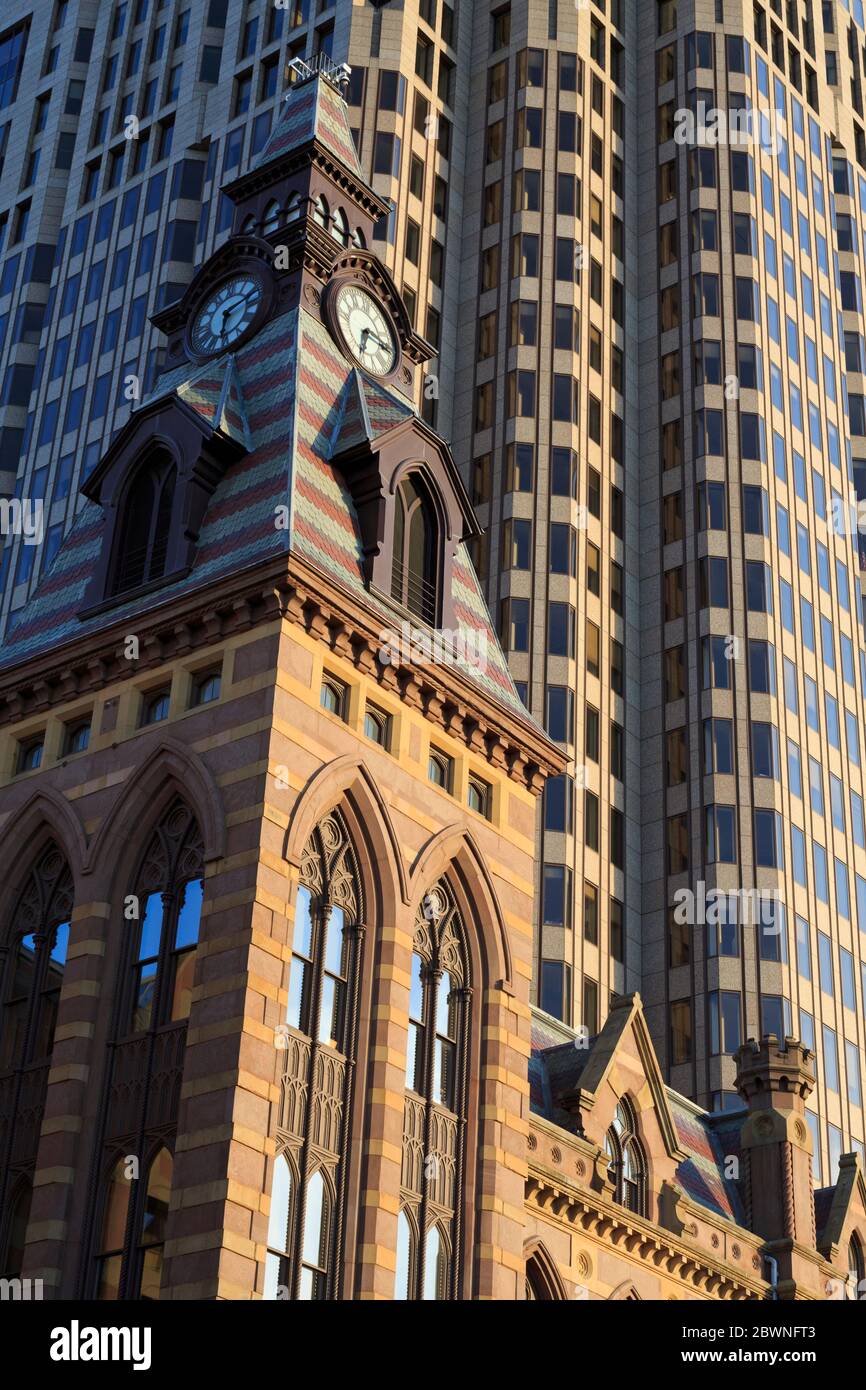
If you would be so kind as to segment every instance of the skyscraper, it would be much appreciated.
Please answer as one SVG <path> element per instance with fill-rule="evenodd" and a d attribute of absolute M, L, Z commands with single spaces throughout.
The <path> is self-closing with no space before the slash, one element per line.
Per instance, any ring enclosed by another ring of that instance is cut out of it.
<path fill-rule="evenodd" d="M 862 5 L 700 0 L 515 0 L 508 4 L 405 0 L 401 5 L 140 0 L 114 5 L 65 0 L 55 5 L 7 4 L 0 41 L 0 479 L 4 496 L 45 501 L 43 545 L 10 535 L 2 559 L 2 625 L 11 624 L 75 515 L 80 484 L 161 370 L 165 340 L 147 318 L 178 298 L 197 265 L 230 234 L 232 207 L 219 189 L 264 149 L 294 59 L 322 50 L 352 68 L 346 97 L 362 169 L 389 205 L 373 244 L 394 275 L 416 328 L 440 354 L 417 376 L 417 405 L 450 443 L 484 529 L 474 556 L 512 673 L 530 711 L 573 761 L 546 788 L 538 833 L 533 990 L 542 1009 L 595 1035 L 615 994 L 639 988 L 667 1080 L 679 1091 L 717 1108 L 732 1103 L 735 1047 L 749 1035 L 793 1032 L 817 1052 L 817 1085 L 807 1110 L 827 1177 L 841 1151 L 862 1150 L 866 899 L 862 714 L 865 685 L 858 550 L 848 494 L 866 491 L 862 294 L 866 189 Z"/>

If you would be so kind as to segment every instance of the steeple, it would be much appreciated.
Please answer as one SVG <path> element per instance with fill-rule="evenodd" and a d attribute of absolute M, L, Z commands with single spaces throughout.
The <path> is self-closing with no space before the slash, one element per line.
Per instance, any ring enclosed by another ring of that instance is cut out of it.
<path fill-rule="evenodd" d="M 261 331 L 266 322 L 300 306 L 323 321 L 343 347 L 352 349 L 336 306 L 338 292 L 350 282 L 379 300 L 382 323 L 369 323 L 364 345 L 379 350 L 379 359 L 354 352 L 359 364 L 391 378 L 393 385 L 410 400 L 414 394 L 413 367 L 430 359 L 435 351 L 414 329 L 394 280 L 370 246 L 377 222 L 390 208 L 366 182 L 357 157 L 342 89 L 349 71 L 321 55 L 309 63 L 294 61 L 295 80 L 286 94 L 283 113 L 253 167 L 222 190 L 236 203 L 232 234 L 197 272 L 181 299 L 153 316 L 154 324 L 167 335 L 166 370 L 203 362 L 228 345 L 226 329 L 234 346 Z M 342 320 L 352 315 L 353 304 L 344 298 Z"/>
<path fill-rule="evenodd" d="M 346 65 L 337 68 L 325 54 L 309 61 L 295 60 L 292 66 L 295 77 L 284 98 L 284 109 L 265 146 L 247 172 L 222 190 L 236 203 L 232 234 L 256 230 L 269 240 L 284 242 L 287 229 L 296 232 L 308 221 L 322 233 L 324 258 L 331 265 L 337 253 L 334 247 L 369 246 L 377 220 L 388 213 L 389 204 L 375 193 L 366 182 L 357 155 L 342 90 L 350 71 Z"/>

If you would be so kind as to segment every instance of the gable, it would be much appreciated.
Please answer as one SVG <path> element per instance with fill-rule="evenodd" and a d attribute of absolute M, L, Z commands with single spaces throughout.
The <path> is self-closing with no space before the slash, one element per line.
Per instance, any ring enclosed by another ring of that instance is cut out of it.
<path fill-rule="evenodd" d="M 600 1034 L 583 1047 L 579 1035 L 554 1019 L 533 1010 L 532 1047 L 529 1069 L 531 1111 L 573 1133 L 577 1132 L 601 1147 L 619 1095 L 628 1093 L 636 1109 L 642 1138 L 651 1145 L 655 1170 L 669 1162 L 669 1177 L 689 1198 L 724 1219 L 743 1225 L 743 1210 L 736 1182 L 726 1176 L 725 1163 L 729 1154 L 739 1151 L 739 1125 L 743 1117 L 724 1116 L 726 1123 L 736 1130 L 736 1145 L 732 1147 L 732 1136 L 715 1133 L 715 1118 L 664 1084 L 646 1027 L 639 995 L 618 998 Z"/>

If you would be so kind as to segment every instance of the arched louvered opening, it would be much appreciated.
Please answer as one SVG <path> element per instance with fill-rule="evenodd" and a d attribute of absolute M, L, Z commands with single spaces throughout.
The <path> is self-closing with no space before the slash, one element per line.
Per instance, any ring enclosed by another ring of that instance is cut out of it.
<path fill-rule="evenodd" d="M 162 578 L 167 562 L 176 479 L 176 466 L 167 450 L 157 449 L 139 465 L 122 501 L 122 517 L 115 560 L 114 592 L 121 593 Z"/>
<path fill-rule="evenodd" d="M 314 222 L 325 229 L 329 229 L 330 217 L 330 212 L 328 203 L 323 195 L 319 195 L 314 201 L 313 218 Z"/>
<path fill-rule="evenodd" d="M 331 223 L 331 234 L 336 241 L 344 247 L 348 247 L 350 242 L 350 235 L 348 223 L 346 215 L 342 208 L 338 208 L 334 214 Z"/>
<path fill-rule="evenodd" d="M 262 224 L 262 230 L 263 234 L 268 235 L 276 231 L 281 223 L 281 212 L 279 204 L 276 200 L 272 200 L 265 209 Z"/>
<path fill-rule="evenodd" d="M 435 625 L 438 611 L 439 557 L 441 547 L 437 513 L 427 486 L 419 473 L 410 473 L 399 484 L 396 495 L 392 571 L 392 597 L 427 623 Z"/>
<path fill-rule="evenodd" d="M 295 905 L 287 1012 L 279 1037 L 284 1056 L 282 1101 L 277 1122 L 277 1157 L 271 1182 L 271 1204 L 263 1297 L 306 1301 L 339 1299 L 344 1258 L 342 1244 L 348 1173 L 348 1128 L 357 1051 L 358 1004 L 363 946 L 364 896 L 356 853 L 343 814 L 336 808 L 319 823 L 303 852 Z"/>

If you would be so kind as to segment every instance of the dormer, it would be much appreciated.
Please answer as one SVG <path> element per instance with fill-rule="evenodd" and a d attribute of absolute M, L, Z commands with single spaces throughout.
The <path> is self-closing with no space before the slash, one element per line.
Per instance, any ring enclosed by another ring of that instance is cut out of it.
<path fill-rule="evenodd" d="M 79 614 L 81 618 L 104 607 L 136 598 L 188 573 L 194 561 L 201 527 L 210 498 L 227 468 L 247 451 L 243 435 L 226 427 L 223 408 L 218 401 L 211 418 L 174 393 L 142 407 L 121 430 L 81 491 L 103 509 L 104 536 Z M 230 367 L 219 393 L 224 401 L 231 388 Z"/>
<path fill-rule="evenodd" d="M 352 496 L 359 524 L 365 579 L 371 589 L 428 626 L 455 632 L 459 629 L 459 582 L 455 567 L 459 545 L 482 532 L 447 444 L 417 416 L 400 408 L 395 398 L 356 368 L 347 382 L 330 454 Z"/>

